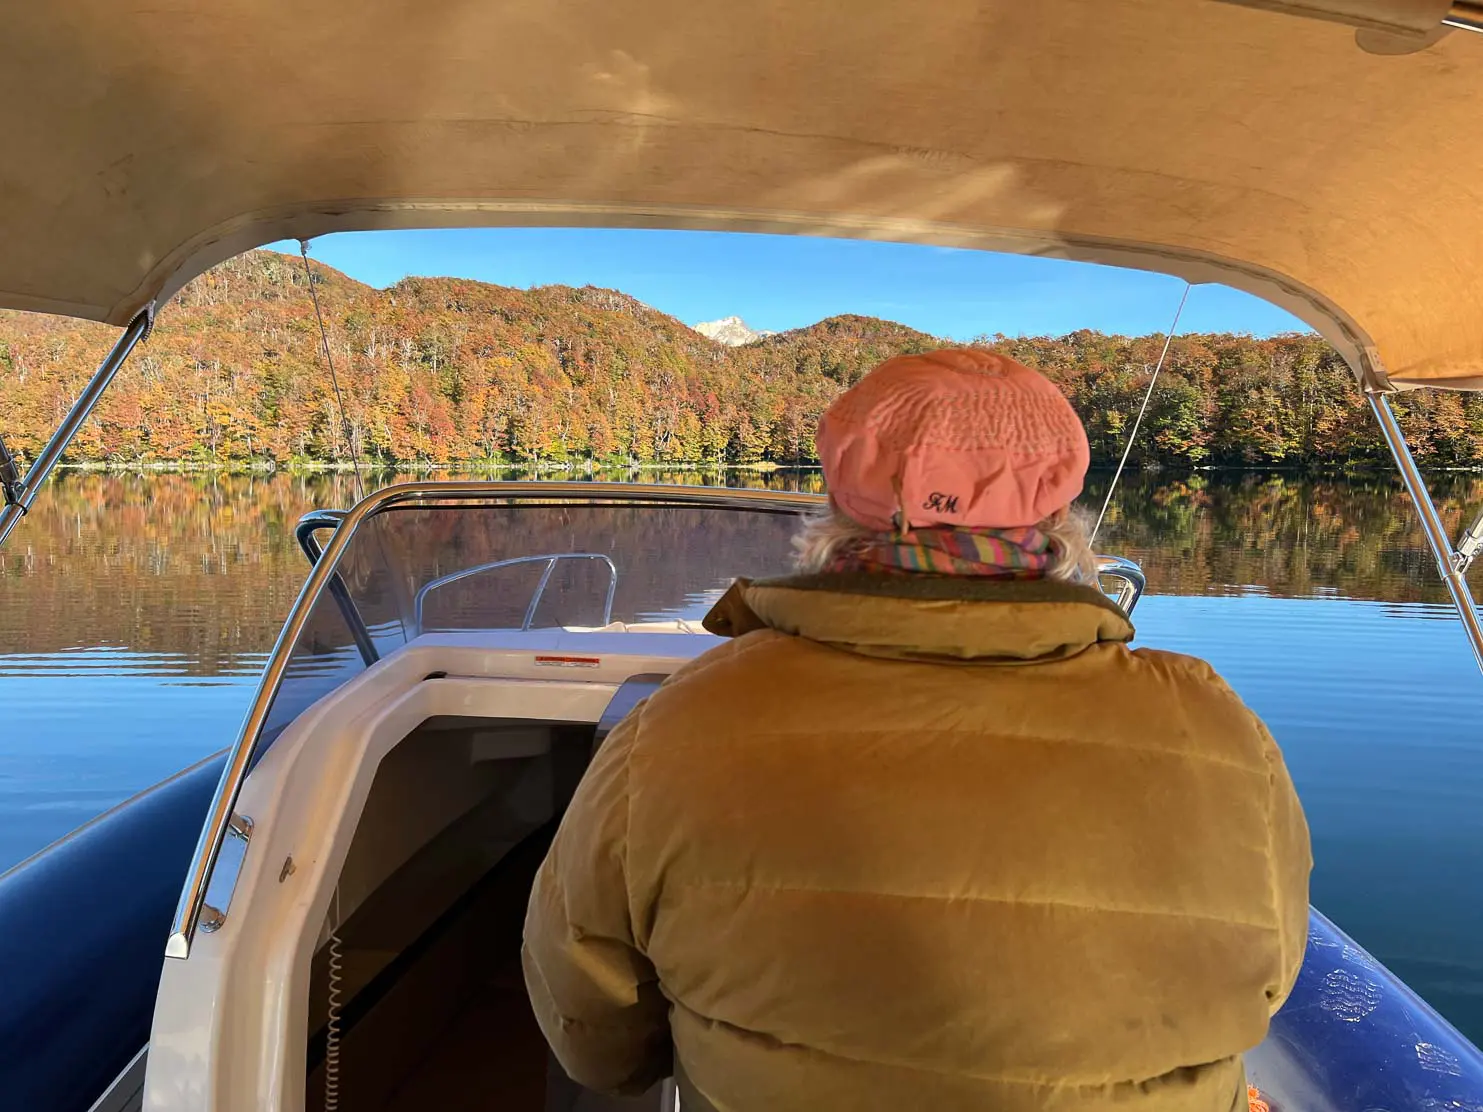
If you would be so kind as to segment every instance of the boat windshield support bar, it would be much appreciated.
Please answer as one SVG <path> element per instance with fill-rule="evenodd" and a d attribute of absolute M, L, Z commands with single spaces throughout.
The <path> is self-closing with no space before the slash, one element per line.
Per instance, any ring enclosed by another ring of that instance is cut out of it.
<path fill-rule="evenodd" d="M 328 587 L 355 642 L 358 651 L 364 663 L 368 666 L 379 660 L 379 654 L 369 630 L 338 571 L 329 581 Z M 318 562 L 322 551 L 316 534 L 325 529 L 336 529 L 348 511 L 335 509 L 321 509 L 309 512 L 300 519 L 296 528 L 296 539 L 312 566 Z"/>
<path fill-rule="evenodd" d="M 670 506 L 695 506 L 792 514 L 807 513 L 823 503 L 818 496 L 778 492 L 680 488 L 638 485 L 617 488 L 603 484 L 532 482 L 426 482 L 395 485 L 371 493 L 345 515 L 310 572 L 270 653 L 259 684 L 207 812 L 166 943 L 166 958 L 187 959 L 200 922 L 207 887 L 225 838 L 260 735 L 289 664 L 292 653 L 320 597 L 337 572 L 338 563 L 362 523 L 373 515 L 402 507 L 421 507 L 440 503 L 507 504 L 513 502 L 635 503 Z"/>
<path fill-rule="evenodd" d="M 154 307 L 152 302 L 132 320 L 119 337 L 50 439 L 36 457 L 23 479 L 9 488 L 0 512 L 0 546 L 32 505 L 39 490 L 99 401 L 117 372 L 139 342 L 147 337 L 152 327 Z"/>
<path fill-rule="evenodd" d="M 1403 482 L 1420 516 L 1423 529 L 1443 580 L 1449 591 L 1481 669 L 1483 669 L 1483 629 L 1472 594 L 1465 577 L 1467 560 L 1453 548 L 1442 520 L 1413 457 L 1387 397 L 1379 393 L 1369 393 L 1369 402 L 1400 471 Z"/>
<path fill-rule="evenodd" d="M 335 530 L 346 515 L 348 511 L 335 509 L 317 509 L 309 512 L 302 516 L 296 526 L 296 539 L 312 565 L 317 563 L 323 550 L 318 542 L 317 533 L 324 530 Z"/>
<path fill-rule="evenodd" d="M 16 459 L 7 446 L 2 435 L 0 435 L 0 504 L 19 506 L 23 489 Z"/>

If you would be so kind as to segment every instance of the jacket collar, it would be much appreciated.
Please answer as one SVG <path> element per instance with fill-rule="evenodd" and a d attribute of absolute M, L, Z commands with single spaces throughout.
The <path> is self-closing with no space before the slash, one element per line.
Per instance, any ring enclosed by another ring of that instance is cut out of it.
<path fill-rule="evenodd" d="M 978 663 L 1020 664 L 1064 659 L 1100 642 L 1128 642 L 1135 636 L 1133 627 L 1120 608 L 1095 588 L 1054 580 L 996 580 L 926 575 L 886 575 L 862 573 L 823 573 L 764 580 L 737 580 L 703 620 L 707 631 L 730 638 L 765 627 L 862 654 L 903 659 L 950 660 Z"/>

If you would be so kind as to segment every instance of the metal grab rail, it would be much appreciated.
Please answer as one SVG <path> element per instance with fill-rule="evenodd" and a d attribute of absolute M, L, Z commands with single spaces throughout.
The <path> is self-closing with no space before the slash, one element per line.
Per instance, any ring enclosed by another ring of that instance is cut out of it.
<path fill-rule="evenodd" d="M 423 618 L 424 600 L 431 591 L 454 582 L 485 572 L 505 567 L 530 563 L 546 562 L 546 566 L 526 610 L 520 629 L 525 632 L 531 628 L 541 599 L 557 564 L 563 560 L 586 559 L 603 560 L 609 569 L 609 583 L 605 601 L 602 625 L 610 624 L 618 577 L 617 567 L 607 555 L 598 553 L 563 553 L 516 557 L 489 562 L 443 576 L 422 586 L 414 599 L 414 635 L 423 632 Z"/>
<path fill-rule="evenodd" d="M 1130 617 L 1146 587 L 1146 576 L 1140 566 L 1132 560 L 1120 557 L 1105 555 L 1098 555 L 1097 560 L 1098 576 L 1119 580 L 1120 584 L 1115 602 Z"/>
<path fill-rule="evenodd" d="M 362 523 L 371 516 L 400 508 L 416 508 L 444 502 L 499 504 L 531 502 L 584 502 L 686 506 L 798 515 L 822 505 L 819 495 L 646 485 L 553 482 L 423 482 L 390 486 L 370 494 L 344 516 L 304 584 L 265 665 L 263 676 L 222 774 L 195 849 L 167 941 L 166 958 L 186 959 L 197 931 L 209 881 L 234 814 L 235 806 L 268 712 L 280 688 L 293 649 L 322 593 L 333 579 L 340 559 Z"/>

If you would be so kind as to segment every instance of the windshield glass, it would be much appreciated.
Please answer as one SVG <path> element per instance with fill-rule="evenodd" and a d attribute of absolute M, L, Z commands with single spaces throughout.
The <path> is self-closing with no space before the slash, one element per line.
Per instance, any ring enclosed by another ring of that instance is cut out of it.
<path fill-rule="evenodd" d="M 569 499 L 484 505 L 462 502 L 391 507 L 362 522 L 338 562 L 339 591 L 327 590 L 320 595 L 297 642 L 256 749 L 259 756 L 306 707 L 421 633 L 469 630 L 610 629 L 675 622 L 676 632 L 691 631 L 735 578 L 779 575 L 789 572 L 799 511 L 765 499 L 739 508 L 678 504 L 580 502 Z M 365 632 L 358 647 L 356 623 L 363 623 Z"/>
<path fill-rule="evenodd" d="M 699 621 L 735 578 L 780 576 L 792 570 L 799 515 L 822 502 L 728 492 L 736 504 L 721 506 L 663 500 L 614 501 L 611 487 L 594 486 L 588 496 L 524 495 L 490 484 L 483 499 L 392 505 L 362 521 L 340 557 L 335 575 L 315 602 L 295 646 L 255 748 L 255 761 L 297 716 L 322 697 L 420 634 L 476 630 L 526 631 L 548 629 L 625 631 L 634 628 L 699 634 Z M 1126 571 L 1118 572 L 1105 557 L 1102 589 L 1128 610 L 1137 602 Z M 1140 592 L 1143 579 L 1132 564 Z"/>

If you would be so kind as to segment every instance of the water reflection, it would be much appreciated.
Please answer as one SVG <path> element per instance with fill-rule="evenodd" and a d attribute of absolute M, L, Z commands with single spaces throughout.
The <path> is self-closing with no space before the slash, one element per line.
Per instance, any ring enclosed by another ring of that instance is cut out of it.
<path fill-rule="evenodd" d="M 354 486 L 349 474 L 279 475 L 116 475 L 70 472 L 51 484 L 0 556 L 0 653 L 46 653 L 81 647 L 111 646 L 160 657 L 163 667 L 207 674 L 236 669 L 241 657 L 269 646 L 303 580 L 306 564 L 293 539 L 293 525 L 308 509 L 351 504 Z M 1406 498 L 1389 476 L 1323 480 L 1214 474 L 1191 477 L 1125 476 L 1101 537 L 1101 547 L 1142 562 L 1154 594 L 1264 594 L 1281 597 L 1346 597 L 1398 603 L 1446 601 Z M 814 469 L 767 472 L 643 472 L 643 481 L 818 491 L 822 482 Z M 1443 514 L 1455 533 L 1464 509 L 1483 501 L 1483 479 L 1457 476 L 1437 483 Z M 1098 506 L 1108 477 L 1093 476 L 1083 501 Z M 624 479 L 631 475 L 598 473 L 594 479 Z"/>
<path fill-rule="evenodd" d="M 1287 755 L 1314 830 L 1314 902 L 1475 1038 L 1483 1038 L 1483 957 L 1475 936 L 1483 911 L 1483 750 L 1475 707 L 1480 682 L 1407 500 L 1389 476 L 1308 480 L 1258 475 L 1125 476 L 1098 547 L 1139 560 L 1150 577 L 1138 614 L 1139 643 L 1207 657 L 1271 726 Z M 351 503 L 351 476 L 124 476 L 70 473 L 50 485 L 0 555 L 0 869 L 117 801 L 233 740 L 258 672 L 308 568 L 292 534 L 297 517 L 311 508 Z M 817 471 L 643 474 L 643 480 L 818 490 Z M 1450 532 L 1483 500 L 1483 479 L 1455 474 L 1434 482 Z M 689 572 L 665 606 L 698 617 L 710 585 Z M 1106 475 L 1090 480 L 1086 504 L 1099 506 Z M 663 554 L 671 539 L 655 534 L 642 550 Z M 440 604 L 458 608 L 456 591 Z"/>
<path fill-rule="evenodd" d="M 349 506 L 355 498 L 353 477 L 344 473 L 301 475 L 120 475 L 73 472 L 52 481 L 0 554 L 0 654 L 47 653 L 81 647 L 114 646 L 165 659 L 177 654 L 190 671 L 205 674 L 236 668 L 241 656 L 269 648 L 303 582 L 308 565 L 293 536 L 298 518 L 313 508 Z M 596 474 L 595 479 L 615 482 L 636 476 L 647 482 L 819 491 L 822 484 L 817 470 L 739 471 L 722 476 L 693 471 Z M 588 474 L 567 472 L 541 477 L 588 480 Z M 457 477 L 446 473 L 428 473 L 433 480 Z M 386 474 L 371 486 L 398 480 Z M 480 477 L 519 479 L 516 473 Z"/>

